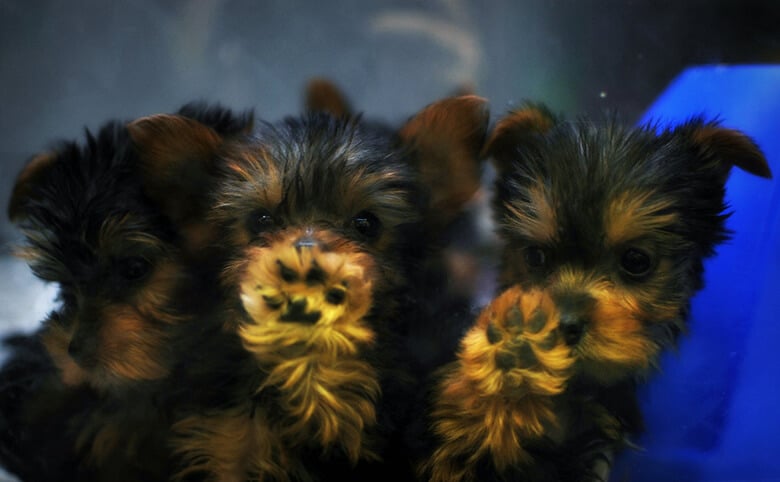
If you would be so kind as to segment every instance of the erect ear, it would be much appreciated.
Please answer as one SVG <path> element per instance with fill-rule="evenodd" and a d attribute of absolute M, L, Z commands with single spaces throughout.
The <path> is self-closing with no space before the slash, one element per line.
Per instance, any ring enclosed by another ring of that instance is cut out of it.
<path fill-rule="evenodd" d="M 693 144 L 698 147 L 703 156 L 716 159 L 720 164 L 720 168 L 724 170 L 723 175 L 726 176 L 731 167 L 735 166 L 751 174 L 765 178 L 771 178 L 772 174 L 766 159 L 759 147 L 754 143 L 752 139 L 740 131 L 721 127 L 715 122 L 705 123 L 695 120 L 681 128 L 692 127 L 689 137 Z"/>
<path fill-rule="evenodd" d="M 481 97 L 470 95 L 467 96 L 450 97 L 429 105 L 408 121 L 398 132 L 403 143 L 412 149 L 422 181 L 431 191 L 431 202 L 430 207 L 434 220 L 443 227 L 459 213 L 464 204 L 471 199 L 480 186 L 480 155 L 486 135 L 489 118 L 488 102 Z"/>
<path fill-rule="evenodd" d="M 347 118 L 353 115 L 352 109 L 346 97 L 335 84 L 328 80 L 323 78 L 313 78 L 307 84 L 304 95 L 304 102 L 306 111 L 311 112 L 326 112 L 337 118 Z"/>
<path fill-rule="evenodd" d="M 469 82 L 465 82 L 458 85 L 449 93 L 448 97 L 459 97 L 473 95 L 477 95 L 477 91 L 475 85 Z"/>
<path fill-rule="evenodd" d="M 33 197 L 36 188 L 46 175 L 54 164 L 58 156 L 57 152 L 43 152 L 32 157 L 18 175 L 16 179 L 8 206 L 8 215 L 11 222 L 18 223 L 28 216 L 27 203 Z"/>
<path fill-rule="evenodd" d="M 140 159 L 142 181 L 147 194 L 178 227 L 184 228 L 201 223 L 208 204 L 207 194 L 213 185 L 216 156 L 222 142 L 222 137 L 213 130 L 197 121 L 179 115 L 159 114 L 138 119 L 128 124 L 127 128 L 139 155 Z"/>
<path fill-rule="evenodd" d="M 496 168 L 500 172 L 504 171 L 516 154 L 518 149 L 534 140 L 537 136 L 550 130 L 558 121 L 555 115 L 545 106 L 541 104 L 527 103 L 522 107 L 511 112 L 497 123 L 485 146 L 484 157 L 491 157 Z"/>

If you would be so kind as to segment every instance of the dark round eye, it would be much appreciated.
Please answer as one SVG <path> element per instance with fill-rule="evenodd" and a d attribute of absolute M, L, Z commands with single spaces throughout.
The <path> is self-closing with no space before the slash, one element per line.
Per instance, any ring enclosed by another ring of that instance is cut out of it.
<path fill-rule="evenodd" d="M 652 261 L 649 255 L 645 252 L 636 248 L 628 248 L 623 254 L 620 261 L 621 267 L 628 274 L 635 277 L 639 277 L 647 275 L 650 271 L 652 267 Z"/>
<path fill-rule="evenodd" d="M 63 309 L 71 309 L 77 307 L 78 303 L 78 299 L 75 293 L 69 289 L 63 287 L 59 293 L 59 298 L 62 303 Z"/>
<path fill-rule="evenodd" d="M 140 256 L 133 256 L 131 257 L 123 258 L 118 261 L 118 274 L 124 279 L 128 281 L 136 281 L 146 277 L 150 273 L 152 266 L 151 262 Z"/>
<path fill-rule="evenodd" d="M 524 249 L 524 257 L 526 264 L 530 267 L 535 268 L 539 268 L 544 266 L 546 262 L 546 256 L 545 251 L 541 248 L 537 246 L 530 246 Z"/>
<path fill-rule="evenodd" d="M 380 234 L 381 228 L 381 222 L 373 213 L 366 211 L 362 211 L 355 216 L 351 221 L 351 223 L 355 230 L 368 239 L 375 239 Z"/>
<path fill-rule="evenodd" d="M 252 212 L 247 219 L 247 229 L 253 234 L 260 234 L 278 225 L 274 216 L 267 209 L 261 208 Z"/>

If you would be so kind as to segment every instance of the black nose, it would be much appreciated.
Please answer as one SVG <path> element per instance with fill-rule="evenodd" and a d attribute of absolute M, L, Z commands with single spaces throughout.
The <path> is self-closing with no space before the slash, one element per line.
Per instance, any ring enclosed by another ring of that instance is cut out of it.
<path fill-rule="evenodd" d="M 69 343 L 68 348 L 68 355 L 74 359 L 80 356 L 80 355 L 83 350 L 82 344 L 77 342 L 78 341 L 74 340 Z"/>
<path fill-rule="evenodd" d="M 553 298 L 559 310 L 560 314 L 559 332 L 564 340 L 569 346 L 573 346 L 581 340 L 589 322 L 590 314 L 595 306 L 596 300 L 587 292 L 575 290 L 560 290 L 553 293 Z"/>
<path fill-rule="evenodd" d="M 560 316 L 559 329 L 567 345 L 572 346 L 579 342 L 583 335 L 586 323 L 584 317 L 569 313 L 565 313 Z"/>
<path fill-rule="evenodd" d="M 79 365 L 83 367 L 89 367 L 94 366 L 97 361 L 96 353 L 97 351 L 97 342 L 94 337 L 74 336 L 68 346 L 68 355 Z"/>

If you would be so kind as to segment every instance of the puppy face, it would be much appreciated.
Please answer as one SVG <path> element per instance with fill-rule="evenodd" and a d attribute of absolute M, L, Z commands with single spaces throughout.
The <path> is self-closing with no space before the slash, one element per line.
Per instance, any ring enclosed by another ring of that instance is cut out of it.
<path fill-rule="evenodd" d="M 85 383 L 101 390 L 112 390 L 167 376 L 173 359 L 171 347 L 173 330 L 187 319 L 179 299 L 191 278 L 183 248 L 189 245 L 173 220 L 175 214 L 152 187 L 166 175 L 136 156 L 127 128 L 117 123 L 108 123 L 94 136 L 88 133 L 85 144 L 66 143 L 32 160 L 18 178 L 8 212 L 26 234 L 27 244 L 21 251 L 36 275 L 59 285 L 60 308 L 46 321 L 42 334 L 43 340 L 65 383 L 72 385 Z M 186 111 L 212 120 L 217 110 L 190 105 Z M 223 122 L 229 112 L 221 110 Z M 235 126 L 225 124 L 226 131 Z"/>
<path fill-rule="evenodd" d="M 12 218 L 20 223 L 28 242 L 22 253 L 38 277 L 59 284 L 61 307 L 47 322 L 42 335 L 45 344 L 67 384 L 88 383 L 100 389 L 114 386 L 124 380 L 133 381 L 159 378 L 166 373 L 164 327 L 180 320 L 166 308 L 181 272 L 172 260 L 173 233 L 145 196 L 135 174 L 128 150 L 129 140 L 123 126 L 111 123 L 100 130 L 96 137 L 88 136 L 84 147 L 70 142 L 33 160 L 20 178 L 11 204 Z"/>
<path fill-rule="evenodd" d="M 368 284 L 387 293 L 399 288 L 406 277 L 405 257 L 412 242 L 421 237 L 421 195 L 408 166 L 388 136 L 362 129 L 361 124 L 314 115 L 261 131 L 255 139 L 226 154 L 228 174 L 222 189 L 214 219 L 227 227 L 227 239 L 239 254 L 228 275 L 228 284 L 240 287 L 240 296 L 245 306 L 268 304 L 262 297 L 272 297 L 271 305 L 277 304 L 276 296 L 265 293 L 267 286 L 294 282 L 299 279 L 310 286 L 320 285 L 324 288 L 344 265 L 355 279 L 350 283 L 335 278 L 332 282 L 343 285 L 348 301 L 359 285 Z M 266 276 L 273 271 L 277 281 L 254 279 Z M 260 273 L 254 267 L 259 263 L 270 265 Z M 287 323 L 292 330 L 299 323 Z"/>
<path fill-rule="evenodd" d="M 485 125 L 481 100 L 463 97 L 431 105 L 407 124 L 398 136 L 350 118 L 313 114 L 260 130 L 251 141 L 228 147 L 223 154 L 227 169 L 213 219 L 227 229 L 225 239 L 236 256 L 226 273 L 227 286 L 236 291 L 245 315 L 237 328 L 247 350 L 269 371 L 262 387 L 275 387 L 280 395 L 277 401 L 289 418 L 283 431 L 297 443 L 309 443 L 313 439 L 324 447 L 339 445 L 352 461 L 372 456 L 364 443 L 363 431 L 376 424 L 375 404 L 380 396 L 380 375 L 374 361 L 400 336 L 414 316 L 404 312 L 404 305 L 415 296 L 414 268 L 420 266 L 431 234 L 429 202 L 445 204 L 454 213 L 461 191 L 439 181 L 440 188 L 424 184 L 421 166 L 443 160 L 438 170 L 470 154 L 475 165 L 478 148 L 471 139 L 480 139 Z M 429 147 L 431 131 L 446 133 L 435 141 L 452 151 Z M 452 110 L 469 113 L 461 117 L 446 115 Z M 470 136 L 459 136 L 464 128 Z M 446 208 L 436 213 L 445 217 Z"/>
<path fill-rule="evenodd" d="M 368 456 L 363 441 L 363 430 L 374 425 L 376 418 L 374 404 L 380 393 L 377 371 L 362 357 L 373 348 L 381 333 L 404 328 L 394 325 L 399 298 L 410 269 L 406 252 L 410 241 L 420 238 L 421 211 L 418 191 L 407 165 L 387 137 L 366 131 L 357 123 L 315 115 L 260 131 L 254 139 L 226 152 L 227 172 L 213 218 L 224 227 L 234 260 L 224 275 L 228 289 L 240 302 L 242 315 L 235 321 L 244 346 L 268 371 L 262 387 L 273 387 L 280 395 L 277 402 L 283 408 L 285 437 L 304 444 L 314 440 L 326 447 L 339 444 L 352 461 Z"/>
<path fill-rule="evenodd" d="M 504 288 L 514 284 L 547 290 L 560 310 L 560 330 L 578 360 L 578 369 L 585 375 L 607 383 L 638 373 L 644 373 L 655 361 L 660 350 L 673 342 L 686 320 L 690 297 L 702 286 L 702 262 L 728 234 L 725 227 L 724 185 L 732 164 L 758 175 L 770 176 L 766 161 L 753 143 L 742 134 L 699 119 L 657 134 L 652 128 L 631 128 L 559 122 L 543 108 L 531 106 L 512 113 L 498 124 L 488 147 L 498 169 L 494 207 L 500 234 L 505 243 L 500 280 Z"/>

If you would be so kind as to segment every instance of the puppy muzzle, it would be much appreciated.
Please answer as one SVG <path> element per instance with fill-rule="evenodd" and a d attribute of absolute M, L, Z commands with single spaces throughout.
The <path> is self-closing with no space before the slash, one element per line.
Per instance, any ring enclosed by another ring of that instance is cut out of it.
<path fill-rule="evenodd" d="M 577 291 L 560 291 L 553 294 L 553 298 L 560 313 L 559 325 L 558 329 L 567 345 L 574 346 L 579 343 L 585 334 L 591 319 L 591 313 L 595 305 L 596 301 L 591 295 L 585 292 Z"/>

